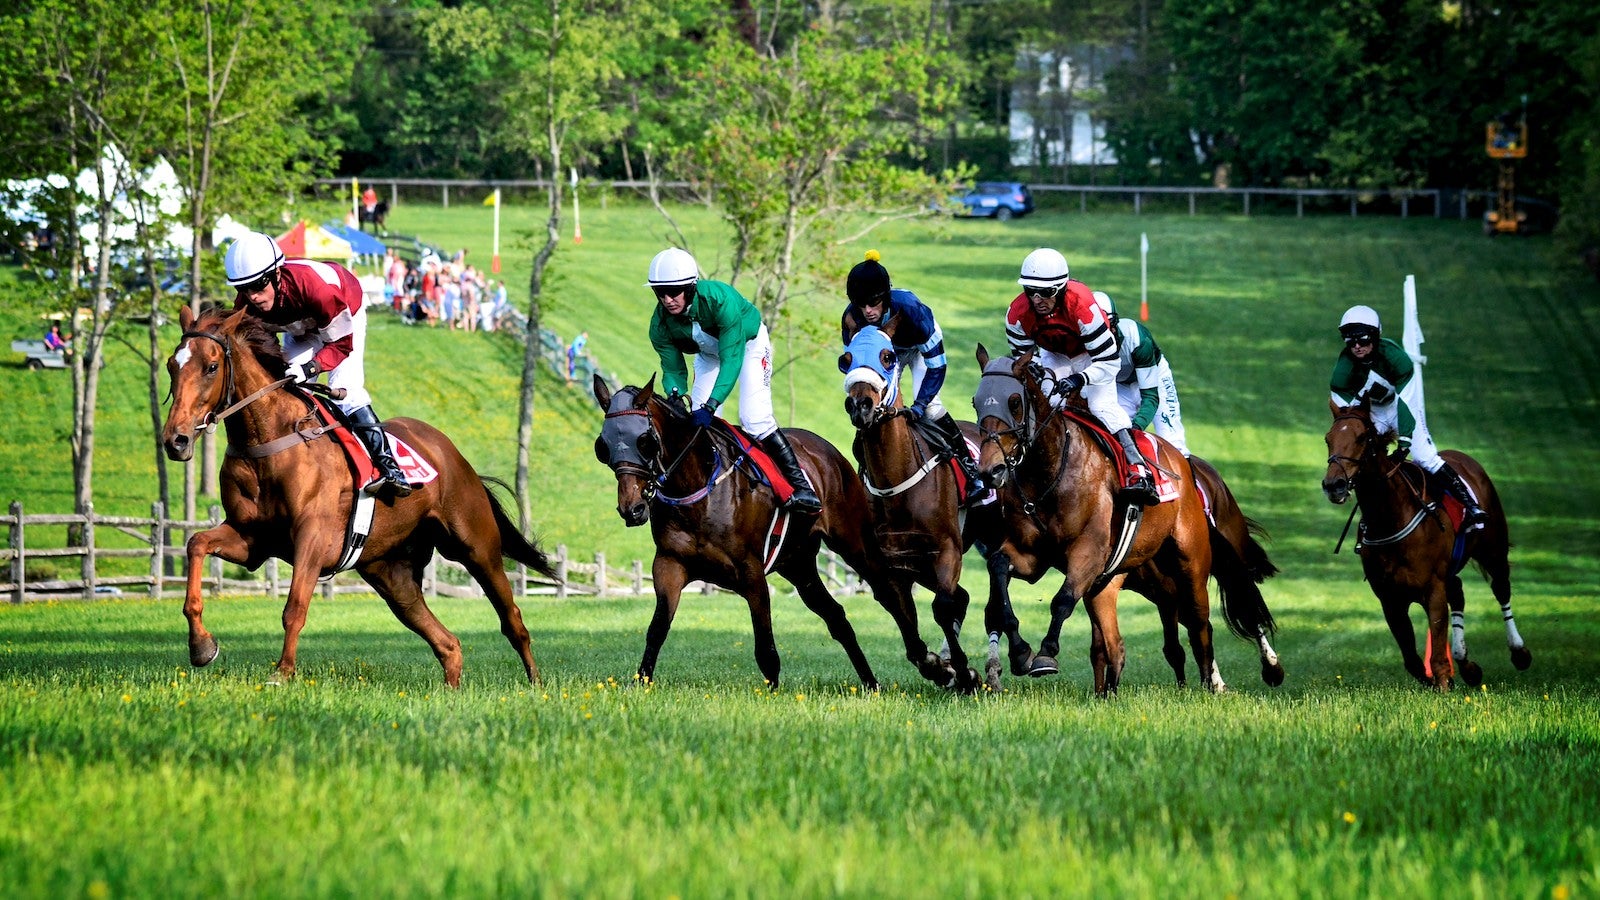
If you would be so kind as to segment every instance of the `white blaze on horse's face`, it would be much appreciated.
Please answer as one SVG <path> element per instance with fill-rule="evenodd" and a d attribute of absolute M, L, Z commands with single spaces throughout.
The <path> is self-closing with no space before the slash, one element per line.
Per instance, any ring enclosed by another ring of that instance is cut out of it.
<path fill-rule="evenodd" d="M 186 342 L 185 344 L 179 347 L 175 353 L 173 358 L 178 368 L 181 369 L 188 363 L 192 356 L 191 352 Z"/>

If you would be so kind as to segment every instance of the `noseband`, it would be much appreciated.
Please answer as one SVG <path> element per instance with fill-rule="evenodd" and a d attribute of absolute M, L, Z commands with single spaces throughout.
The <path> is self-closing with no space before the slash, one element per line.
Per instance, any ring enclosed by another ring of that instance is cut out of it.
<path fill-rule="evenodd" d="M 208 410 L 196 424 L 196 429 L 206 428 L 214 431 L 215 425 L 239 410 L 248 406 L 267 394 L 291 383 L 293 379 L 287 376 L 269 384 L 237 402 L 231 402 L 236 394 L 235 370 L 231 344 L 222 336 L 214 332 L 186 331 L 181 334 L 181 341 L 186 342 L 191 338 L 203 338 L 214 342 L 221 348 L 224 358 L 225 388 L 223 397 Z"/>

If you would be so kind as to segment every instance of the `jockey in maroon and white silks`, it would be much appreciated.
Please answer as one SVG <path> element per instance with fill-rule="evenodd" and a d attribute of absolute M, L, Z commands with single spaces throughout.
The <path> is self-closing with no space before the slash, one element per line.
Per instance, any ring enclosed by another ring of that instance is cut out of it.
<path fill-rule="evenodd" d="M 305 259 L 286 259 L 272 237 L 254 231 L 236 240 L 225 257 L 226 276 L 237 291 L 236 308 L 249 307 L 255 316 L 284 330 L 283 349 L 289 363 L 288 374 L 300 382 L 310 382 L 323 372 L 328 372 L 328 386 L 346 392 L 336 403 L 344 413 L 352 431 L 363 441 L 381 476 L 364 488 L 373 492 L 387 485 L 398 498 L 408 495 L 412 489 L 395 461 L 364 384 L 366 317 L 361 286 L 355 274 L 337 263 Z"/>

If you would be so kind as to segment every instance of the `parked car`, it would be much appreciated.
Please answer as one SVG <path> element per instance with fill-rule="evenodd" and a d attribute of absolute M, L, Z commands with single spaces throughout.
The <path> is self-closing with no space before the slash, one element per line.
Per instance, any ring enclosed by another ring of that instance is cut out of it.
<path fill-rule="evenodd" d="M 964 215 L 972 217 L 985 217 L 1005 221 L 1031 213 L 1035 208 L 1033 195 L 1024 182 L 983 182 L 977 184 L 970 190 L 951 198 L 951 204 L 966 208 Z"/>

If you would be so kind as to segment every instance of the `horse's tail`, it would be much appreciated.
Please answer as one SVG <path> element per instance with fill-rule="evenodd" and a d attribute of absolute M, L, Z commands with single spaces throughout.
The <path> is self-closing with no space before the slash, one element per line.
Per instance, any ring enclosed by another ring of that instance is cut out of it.
<path fill-rule="evenodd" d="M 1248 533 L 1240 550 L 1241 555 L 1252 579 L 1258 584 L 1263 583 L 1266 579 L 1279 574 L 1279 569 L 1269 558 L 1265 549 L 1256 538 L 1269 539 L 1269 535 L 1262 524 L 1246 516 L 1242 516 Z"/>
<path fill-rule="evenodd" d="M 501 539 L 503 555 L 523 564 L 545 576 L 555 578 L 556 573 L 546 555 L 538 546 L 536 540 L 525 536 L 515 523 L 511 521 L 493 491 L 488 488 L 491 484 L 509 492 L 511 488 L 500 479 L 482 476 L 485 486 L 485 492 L 490 503 Z"/>
<path fill-rule="evenodd" d="M 1212 555 L 1212 575 L 1216 580 L 1224 618 L 1233 634 L 1247 641 L 1254 642 L 1261 636 L 1275 635 L 1275 621 L 1262 596 L 1259 585 L 1263 579 L 1277 571 L 1253 536 L 1246 538 L 1243 555 L 1215 526 L 1209 528 Z M 1251 530 L 1258 533 L 1259 525 Z"/>

